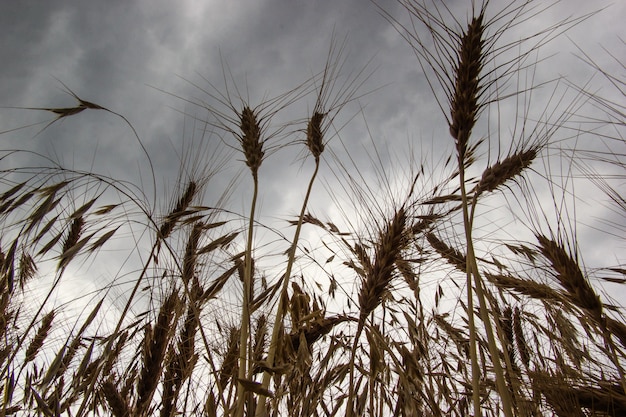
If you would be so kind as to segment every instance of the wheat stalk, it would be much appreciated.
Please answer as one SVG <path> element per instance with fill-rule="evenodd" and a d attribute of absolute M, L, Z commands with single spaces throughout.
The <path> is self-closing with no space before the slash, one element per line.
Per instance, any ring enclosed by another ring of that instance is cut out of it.
<path fill-rule="evenodd" d="M 481 73 L 485 61 L 484 40 L 484 7 L 478 16 L 473 17 L 466 30 L 460 37 L 458 45 L 458 62 L 454 69 L 454 88 L 450 103 L 451 114 L 450 133 L 454 139 L 457 150 L 460 189 L 462 198 L 462 206 L 467 248 L 467 291 L 470 334 L 470 352 L 472 361 L 473 401 L 475 416 L 480 414 L 478 363 L 476 352 L 476 334 L 473 307 L 473 282 L 474 282 L 480 306 L 480 311 L 487 335 L 495 372 L 498 391 L 502 400 L 504 414 L 508 417 L 513 417 L 513 406 L 504 377 L 487 308 L 486 302 L 474 252 L 472 233 L 472 220 L 475 203 L 472 207 L 472 214 L 468 213 L 469 206 L 465 181 L 465 168 L 468 162 L 467 150 L 471 133 L 476 121 L 479 109 L 479 98 L 482 80 Z"/>

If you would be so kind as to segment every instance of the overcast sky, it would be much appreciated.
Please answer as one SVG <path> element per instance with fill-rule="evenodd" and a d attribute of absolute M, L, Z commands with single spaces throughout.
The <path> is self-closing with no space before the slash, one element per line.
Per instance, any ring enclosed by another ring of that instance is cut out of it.
<path fill-rule="evenodd" d="M 369 141 L 374 140 L 383 156 L 383 164 L 407 163 L 407 151 L 411 146 L 420 160 L 430 153 L 435 162 L 452 146 L 443 115 L 438 108 L 412 50 L 374 4 L 365 0 L 192 0 L 104 1 L 4 1 L 0 15 L 0 106 L 37 107 L 69 107 L 75 104 L 57 78 L 82 98 L 124 115 L 138 132 L 154 163 L 159 192 L 175 188 L 183 139 L 192 137 L 191 117 L 186 119 L 181 112 L 206 118 L 204 111 L 158 90 L 163 90 L 185 98 L 210 100 L 187 80 L 207 88 L 204 78 L 223 88 L 223 63 L 227 63 L 239 88 L 248 86 L 251 105 L 295 87 L 323 68 L 334 31 L 339 40 L 346 38 L 344 74 L 371 73 L 358 92 L 365 96 L 345 107 L 342 122 L 353 119 L 340 133 L 342 141 L 350 146 L 366 172 L 370 164 L 364 159 Z M 146 160 L 127 126 L 114 116 L 96 112 L 85 112 L 54 124 L 37 135 L 44 124 L 3 134 L 1 149 L 29 149 L 51 156 L 65 165 L 137 181 L 140 175 L 149 188 Z M 594 71 L 575 57 L 577 44 L 605 68 L 620 69 L 601 48 L 620 54 L 626 52 L 619 40 L 626 15 L 626 2 L 565 0 L 511 32 L 512 39 L 549 26 L 570 15 L 581 15 L 603 7 L 607 8 L 550 44 L 538 58 L 554 54 L 540 69 L 537 79 L 548 79 L 563 75 L 579 86 L 592 79 Z M 295 159 L 304 154 L 295 147 L 269 156 L 261 169 L 263 213 L 282 218 L 295 214 L 312 166 Z M 49 113 L 2 108 L 0 112 L 0 132 L 53 119 Z M 379 6 L 403 23 L 409 23 L 403 8 L 393 0 L 380 0 Z M 284 117 L 303 118 L 314 103 L 309 96 L 290 113 Z M 459 21 L 466 22 L 468 0 L 446 2 L 452 10 L 460 11 Z M 246 207 L 247 196 L 235 195 L 230 200 L 235 211 Z M 492 0 L 492 10 L 500 10 L 509 1 Z M 331 140 L 329 146 L 341 153 L 339 140 Z M 539 107 L 545 106 L 540 92 L 536 94 Z"/>

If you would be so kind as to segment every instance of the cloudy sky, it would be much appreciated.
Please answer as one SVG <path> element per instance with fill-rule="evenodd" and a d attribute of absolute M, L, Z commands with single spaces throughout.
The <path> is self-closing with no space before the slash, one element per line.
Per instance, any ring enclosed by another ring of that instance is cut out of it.
<path fill-rule="evenodd" d="M 201 136 L 193 124 L 193 117 L 206 118 L 206 112 L 174 96 L 211 102 L 198 87 L 209 89 L 206 79 L 224 92 L 224 64 L 229 68 L 236 85 L 247 94 L 252 105 L 296 87 L 323 68 L 334 33 L 339 42 L 345 41 L 343 76 L 364 81 L 357 94 L 363 96 L 348 104 L 337 119 L 337 128 L 349 122 L 328 145 L 339 155 L 344 142 L 364 173 L 371 169 L 367 156 L 374 141 L 381 154 L 381 163 L 388 168 L 407 165 L 409 148 L 416 153 L 415 159 L 428 161 L 433 167 L 452 147 L 443 115 L 437 106 L 413 50 L 384 17 L 377 5 L 365 0 L 135 0 L 112 0 L 104 1 L 21 1 L 3 2 L 0 18 L 0 125 L 2 149 L 25 149 L 39 152 L 70 167 L 86 169 L 145 184 L 148 195 L 151 187 L 147 162 L 132 132 L 120 119 L 105 113 L 87 112 L 62 120 L 39 132 L 54 117 L 50 113 L 12 109 L 5 107 L 72 107 L 76 102 L 66 93 L 61 81 L 79 96 L 125 116 L 134 127 L 146 147 L 154 164 L 158 193 L 174 191 L 182 152 L 205 141 L 217 141 L 216 135 Z M 551 57 L 537 68 L 535 83 L 562 75 L 578 86 L 591 81 L 590 90 L 602 88 L 602 80 L 575 56 L 579 46 L 605 68 L 619 68 L 603 47 L 619 56 L 626 51 L 619 39 L 626 16 L 626 3 L 612 0 L 587 1 L 567 0 L 511 29 L 509 39 L 519 39 L 570 16 L 574 17 L 607 7 L 550 44 L 530 61 Z M 283 218 L 296 213 L 311 167 L 299 148 L 290 147 L 269 156 L 261 170 L 263 214 Z M 379 7 L 405 25 L 411 25 L 404 8 L 393 0 L 379 0 Z M 309 95 L 280 117 L 287 119 L 304 117 L 315 101 Z M 469 0 L 445 2 L 464 24 Z M 242 212 L 248 201 L 244 191 L 231 197 L 231 207 Z M 545 108 L 552 88 L 533 95 L 537 108 Z M 314 207 L 329 207 L 321 187 Z M 492 11 L 501 10 L 509 1 L 492 0 Z M 234 168 L 215 189 L 225 185 L 241 164 Z M 3 164 L 20 164 L 21 160 L 4 159 Z M 533 7 L 544 8 L 548 2 L 538 1 Z M 241 190 L 245 190 L 247 178 L 241 178 Z M 328 166 L 325 171 L 329 182 L 333 182 Z M 617 255 L 608 263 L 625 260 Z M 14 129 L 36 123 L 31 128 Z M 525 77 L 521 84 L 532 83 Z"/>

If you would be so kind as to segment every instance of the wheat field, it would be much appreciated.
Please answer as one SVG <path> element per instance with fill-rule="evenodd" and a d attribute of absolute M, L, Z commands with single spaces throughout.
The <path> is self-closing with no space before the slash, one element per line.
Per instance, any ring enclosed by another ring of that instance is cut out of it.
<path fill-rule="evenodd" d="M 373 137 L 369 167 L 352 158 L 354 144 L 342 136 L 343 113 L 349 105 L 369 100 L 371 67 L 353 70 L 344 67 L 349 42 L 333 33 L 319 67 L 299 84 L 252 103 L 224 62 L 222 80 L 188 81 L 199 93 L 193 98 L 166 92 L 194 112 L 184 112 L 199 148 L 183 148 L 176 189 L 159 194 L 153 160 L 158 157 L 123 113 L 95 103 L 62 84 L 74 101 L 72 106 L 31 108 L 54 116 L 42 129 L 53 130 L 64 120 L 91 113 L 112 116 L 141 151 L 150 176 L 137 183 L 65 165 L 52 157 L 21 149 L 0 151 L 0 276 L 2 416 L 350 416 L 626 416 L 626 322 L 622 306 L 612 298 L 626 282 L 623 253 L 626 228 L 624 74 L 609 74 L 593 58 L 608 51 L 580 51 L 581 62 L 615 88 L 610 94 L 560 78 L 536 83 L 533 77 L 546 63 L 536 53 L 594 14 L 573 15 L 531 32 L 533 17 L 545 11 L 540 1 L 518 1 L 499 9 L 486 1 L 469 6 L 464 16 L 454 16 L 443 1 L 400 0 L 402 18 L 378 6 L 381 15 L 416 57 L 415 64 L 428 80 L 429 94 L 441 110 L 437 122 L 446 128 L 450 153 L 436 160 L 399 149 L 391 170 L 384 165 Z M 302 197 L 298 213 L 269 213 L 261 209 L 264 192 L 274 185 L 264 182 L 264 168 L 268 163 L 307 174 L 298 190 L 282 190 Z M 577 229 L 594 221 L 577 214 L 591 197 L 612 215 L 593 224 L 598 241 L 580 242 Z M 311 208 L 324 190 L 329 196 L 329 213 Z M 603 265 L 588 264 L 596 245 L 602 245 Z M 308 112 L 292 120 L 281 119 L 284 112 L 307 107 Z M 12 157 L 25 154 L 32 164 L 14 167 Z M 523 38 L 509 38 L 511 29 L 529 26 Z M 297 148 L 296 160 L 286 162 L 281 153 Z M 544 102 L 535 96 L 550 90 Z"/>

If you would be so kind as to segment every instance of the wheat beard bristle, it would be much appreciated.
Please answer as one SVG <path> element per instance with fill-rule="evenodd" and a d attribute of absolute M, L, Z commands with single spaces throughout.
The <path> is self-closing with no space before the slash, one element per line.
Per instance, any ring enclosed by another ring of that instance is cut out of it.
<path fill-rule="evenodd" d="M 467 31 L 460 39 L 459 61 L 456 70 L 456 79 L 453 96 L 450 103 L 451 111 L 450 133 L 455 140 L 459 157 L 464 160 L 470 134 L 475 123 L 478 111 L 478 100 L 480 91 L 480 74 L 483 64 L 483 34 L 484 30 L 482 13 L 478 17 L 474 17 L 468 27 Z"/>

